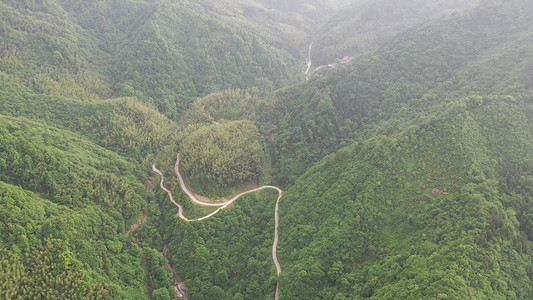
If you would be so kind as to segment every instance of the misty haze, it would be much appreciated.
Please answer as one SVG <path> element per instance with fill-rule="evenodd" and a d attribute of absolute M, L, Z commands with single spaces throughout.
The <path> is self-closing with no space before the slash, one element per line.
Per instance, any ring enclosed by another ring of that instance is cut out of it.
<path fill-rule="evenodd" d="M 533 299 L 533 1 L 527 0 L 7 0 L 0 0 L 0 299 L 144 299 L 148 300 L 365 299 Z"/>

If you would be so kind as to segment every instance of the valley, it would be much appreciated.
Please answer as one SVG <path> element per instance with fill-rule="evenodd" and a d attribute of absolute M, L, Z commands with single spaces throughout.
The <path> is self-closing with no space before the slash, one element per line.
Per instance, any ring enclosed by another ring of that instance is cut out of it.
<path fill-rule="evenodd" d="M 230 299 L 532 299 L 533 295 L 533 60 L 533 4 L 517 0 L 390 1 L 298 0 L 173 1 L 169 0 L 34 0 L 0 2 L 0 299 Z"/>
<path fill-rule="evenodd" d="M 178 209 L 178 216 L 182 219 L 188 222 L 195 221 L 201 221 L 213 216 L 221 210 L 227 207 L 242 196 L 246 194 L 255 192 L 264 189 L 273 189 L 277 191 L 279 195 L 278 196 L 274 212 L 274 237 L 272 247 L 272 258 L 276 267 L 276 271 L 278 275 L 281 273 L 281 265 L 278 258 L 277 251 L 277 247 L 279 240 L 278 228 L 279 224 L 279 217 L 278 213 L 279 209 L 279 201 L 282 196 L 282 191 L 280 188 L 273 186 L 262 186 L 244 191 L 236 195 L 229 200 L 221 203 L 206 202 L 198 200 L 194 194 L 190 190 L 185 183 L 179 169 L 179 155 L 178 153 L 174 169 L 179 180 L 182 191 L 187 194 L 190 200 L 196 204 L 206 206 L 216 206 L 220 207 L 208 215 L 195 219 L 189 219 L 183 215 L 183 206 L 175 201 L 171 191 L 166 188 L 163 184 L 163 174 L 153 164 L 152 169 L 161 177 L 160 186 L 168 195 L 171 201 Z M 278 287 L 276 284 L 276 294 L 275 299 L 278 299 Z"/>

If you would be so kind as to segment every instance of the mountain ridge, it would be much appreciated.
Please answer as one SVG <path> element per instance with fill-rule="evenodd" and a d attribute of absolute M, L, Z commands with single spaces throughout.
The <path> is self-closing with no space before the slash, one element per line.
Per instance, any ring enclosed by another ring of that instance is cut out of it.
<path fill-rule="evenodd" d="M 533 295 L 533 204 L 533 157 L 529 150 L 533 145 L 533 72 L 532 5 L 516 0 L 485 0 L 467 10 L 436 18 L 444 2 L 435 1 L 408 13 L 386 1 L 352 3 L 359 11 L 346 8 L 347 1 L 297 1 L 290 4 L 271 1 L 91 1 L 68 0 L 6 1 L 0 2 L 0 216 L 0 270 L 1 294 L 17 297 L 168 300 L 176 298 L 172 272 L 188 287 L 191 297 L 202 299 L 254 299 L 275 297 L 277 285 L 280 299 L 487 298 L 530 299 Z M 236 191 L 245 184 L 280 185 L 284 192 L 279 211 L 279 258 L 284 270 L 278 275 L 271 256 L 274 191 L 251 193 L 210 218 L 193 224 L 179 218 L 165 191 L 155 188 L 151 165 L 160 166 L 166 185 L 189 216 L 204 216 L 210 212 L 194 206 L 180 190 L 172 168 L 176 153 L 189 153 L 182 162 L 196 191 L 214 194 Z M 332 37 L 354 28 L 344 15 L 354 12 L 357 34 L 386 34 L 348 62 L 314 72 L 304 81 L 305 58 L 313 35 L 330 32 Z M 232 170 L 251 170 L 248 177 L 231 178 Z M 375 30 L 376 24 L 388 24 L 384 33 Z M 245 127 L 249 140 L 238 134 Z M 327 25 L 330 15 L 340 18 Z M 417 6 L 416 0 L 400 8 Z M 382 8 L 384 15 L 369 13 Z"/>

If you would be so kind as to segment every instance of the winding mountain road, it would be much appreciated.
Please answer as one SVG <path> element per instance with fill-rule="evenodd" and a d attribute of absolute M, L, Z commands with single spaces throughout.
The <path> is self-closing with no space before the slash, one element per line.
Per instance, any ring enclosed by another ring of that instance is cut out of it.
<path fill-rule="evenodd" d="M 153 171 L 157 173 L 160 177 L 160 188 L 167 192 L 169 198 L 174 205 L 178 207 L 178 211 L 177 215 L 182 219 L 188 222 L 195 221 L 201 221 L 211 217 L 234 202 L 243 195 L 265 189 L 273 189 L 278 192 L 278 196 L 275 207 L 274 216 L 275 221 L 274 234 L 274 238 L 272 246 L 272 257 L 276 268 L 277 276 L 281 273 L 282 269 L 277 254 L 277 247 L 279 239 L 278 231 L 279 223 L 279 217 L 278 213 L 279 207 L 279 201 L 282 196 L 282 190 L 275 186 L 263 186 L 245 191 L 238 194 L 226 202 L 220 203 L 205 202 L 197 199 L 195 195 L 190 190 L 186 185 L 184 180 L 180 172 L 179 167 L 180 156 L 178 153 L 174 169 L 179 180 L 180 186 L 183 192 L 187 194 L 191 201 L 199 205 L 206 206 L 216 206 L 220 207 L 208 215 L 195 219 L 188 219 L 183 212 L 184 210 L 182 205 L 175 201 L 171 191 L 163 185 L 164 177 L 161 171 L 153 164 L 152 167 Z M 277 283 L 276 287 L 275 300 L 277 300 L 279 295 L 279 288 Z"/>
<path fill-rule="evenodd" d="M 304 74 L 305 74 L 306 80 L 310 80 L 309 79 L 307 76 L 307 75 L 312 65 L 311 56 L 311 52 L 312 46 L 314 42 L 314 41 L 310 43 L 308 50 L 308 51 L 307 68 Z"/>
<path fill-rule="evenodd" d="M 311 70 L 312 63 L 311 52 L 314 41 L 312 41 L 309 46 L 308 48 L 307 67 L 306 71 L 304 73 L 306 80 L 308 81 L 310 75 L 319 70 L 326 67 L 335 68 L 338 66 L 339 62 L 335 62 L 328 64 L 319 66 L 313 70 Z M 354 57 L 345 56 L 340 63 L 345 63 L 350 62 L 353 58 Z M 311 73 L 308 72 L 312 71 L 311 72 Z"/>

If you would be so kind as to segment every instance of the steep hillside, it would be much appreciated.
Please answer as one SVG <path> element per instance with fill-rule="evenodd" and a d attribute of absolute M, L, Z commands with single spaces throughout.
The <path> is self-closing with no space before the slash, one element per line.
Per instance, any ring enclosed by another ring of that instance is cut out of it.
<path fill-rule="evenodd" d="M 139 160 L 168 144 L 174 139 L 179 130 L 178 126 L 149 105 L 142 104 L 139 100 L 132 98 L 121 98 L 110 100 L 88 102 L 80 100 L 32 93 L 27 87 L 6 80 L 0 84 L 0 104 L 1 114 L 27 118 L 46 123 L 52 126 L 76 132 L 100 145 L 116 152 Z"/>
<path fill-rule="evenodd" d="M 72 97 L 84 100 L 91 100 L 109 97 L 111 91 L 99 72 L 92 63 L 91 53 L 95 50 L 94 43 L 68 15 L 56 1 L 1 1 L 0 6 L 0 30 L 2 38 L 0 45 L 0 76 L 9 78 L 27 86 L 36 92 L 45 94 Z"/>
<path fill-rule="evenodd" d="M 381 1 L 354 2 L 333 17 L 314 37 L 312 53 L 314 68 L 321 66 L 338 62 L 345 56 L 356 56 L 368 53 L 388 43 L 396 36 L 413 26 L 421 24 L 427 21 L 469 8 L 475 5 L 480 0 L 458 1 L 425 0 L 400 2 L 388 0 L 379 0 Z"/>
<path fill-rule="evenodd" d="M 471 96 L 437 108 L 431 113 L 421 113 L 414 122 L 392 121 L 384 125 L 373 137 L 328 156 L 304 175 L 286 192 L 282 207 L 281 255 L 284 265 L 281 281 L 282 299 L 352 298 L 491 298 L 527 299 L 532 297 L 533 253 L 531 236 L 530 181 L 533 171 L 533 157 L 528 149 L 533 146 L 531 98 Z"/>
<path fill-rule="evenodd" d="M 312 29 L 318 22 L 301 14 L 266 8 L 253 1 L 219 1 L 179 2 L 166 0 L 152 1 L 76 1 L 55 0 L 47 1 L 2 2 L 0 20 L 3 38 L 0 47 L 0 72 L 40 93 L 71 97 L 86 100 L 104 99 L 119 96 L 135 96 L 146 102 L 154 103 L 159 111 L 177 120 L 180 110 L 198 97 L 227 88 L 247 88 L 262 82 L 269 82 L 277 88 L 297 81 L 304 60 L 302 53 Z M 319 8 L 332 3 L 315 4 Z"/>
<path fill-rule="evenodd" d="M 74 133 L 42 125 L 25 118 L 15 118 L 0 116 L 0 166 L 2 230 L 1 248 L 10 251 L 9 257 L 26 261 L 23 265 L 30 280 L 36 276 L 47 277 L 46 281 L 38 280 L 43 286 L 31 286 L 28 290 L 27 281 L 17 282 L 2 287 L 24 298 L 41 293 L 46 299 L 50 293 L 72 291 L 62 274 L 78 283 L 80 288 L 87 289 L 89 284 L 96 284 L 95 293 L 99 290 L 113 298 L 147 293 L 137 288 L 143 284 L 144 271 L 140 263 L 139 250 L 124 234 L 125 229 L 137 221 L 142 213 L 145 201 L 144 182 L 145 174 L 139 167 L 114 153 L 102 148 Z M 34 264 L 41 265 L 50 272 L 35 274 Z M 45 258 L 30 257 L 34 255 Z"/>
<path fill-rule="evenodd" d="M 524 7 L 515 1 L 489 2 L 481 6 L 450 18 L 429 22 L 410 30 L 372 55 L 367 55 L 324 76 L 311 79 L 308 84 L 290 87 L 276 93 L 269 116 L 270 122 L 277 126 L 272 130 L 274 137 L 274 167 L 279 168 L 282 182 L 292 182 L 313 162 L 343 146 L 342 141 L 372 134 L 375 125 L 402 110 L 425 110 L 451 96 L 461 98 L 473 92 L 482 94 L 501 93 L 520 93 L 530 88 L 533 60 L 528 50 L 533 46 L 530 30 L 532 10 L 531 6 Z"/>
<path fill-rule="evenodd" d="M 256 183 L 261 176 L 263 150 L 258 140 L 259 136 L 258 130 L 252 122 L 244 120 L 219 124 L 189 126 L 178 140 L 182 161 L 181 168 L 188 176 L 193 187 L 197 187 L 197 191 L 203 190 L 211 194 L 229 187 L 233 187 L 250 183 Z"/>
<path fill-rule="evenodd" d="M 533 66 L 533 6 L 521 0 L 440 1 L 248 0 L 225 1 L 115 0 L 4 0 L 0 4 L 0 298 L 93 299 L 174 299 L 187 289 L 192 299 L 272 299 L 280 290 L 279 299 L 464 299 L 533 299 Z M 185 182 L 201 198 L 214 204 L 245 191 L 252 191 L 209 218 L 191 222 L 177 216 L 178 208 L 168 198 L 170 192 L 191 220 L 215 211 L 216 206 L 199 206 L 183 192 L 176 175 L 176 153 Z M 351 62 L 318 71 L 304 81 L 305 56 L 312 39 L 313 66 L 353 53 Z M 271 190 L 257 191 L 257 184 L 280 185 L 279 252 L 273 245 L 277 193 Z M 272 256 L 280 258 L 282 271 L 273 262 Z M 163 176 L 152 172 L 155 164 Z"/>
<path fill-rule="evenodd" d="M 273 299 L 276 287 L 276 271 L 272 261 L 271 250 L 274 224 L 273 215 L 276 193 L 271 190 L 247 195 L 235 203 L 232 208 L 223 210 L 214 217 L 201 222 L 187 223 L 175 216 L 175 208 L 166 200 L 164 214 L 167 220 L 165 226 L 165 235 L 169 240 L 169 254 L 172 261 L 176 262 L 177 267 L 184 276 L 192 298 L 207 299 Z M 187 203 L 187 199 L 182 196 L 181 203 Z"/>
<path fill-rule="evenodd" d="M 267 141 L 265 148 L 273 161 L 272 173 L 278 182 L 289 186 L 281 202 L 281 259 L 284 267 L 280 279 L 281 299 L 440 298 L 530 298 L 533 256 L 531 249 L 530 178 L 533 172 L 532 157 L 528 150 L 533 144 L 532 118 L 530 36 L 532 6 L 522 6 L 520 1 L 486 1 L 478 7 L 412 28 L 371 55 L 364 56 L 320 78 L 313 78 L 309 82 L 259 96 L 255 91 L 230 91 L 214 94 L 197 101 L 186 114 L 188 122 L 210 123 L 215 120 L 244 118 L 255 121 Z M 211 273 L 191 274 L 194 285 L 218 286 L 222 281 L 232 286 L 236 284 L 218 280 L 212 268 Z M 205 223 L 207 232 L 216 232 L 217 225 Z M 219 239 L 201 237 L 204 243 L 217 243 Z M 243 296 L 253 295 L 244 287 Z M 225 223 L 220 215 L 215 221 Z"/>
<path fill-rule="evenodd" d="M 159 206 L 150 189 L 152 183 L 144 163 L 152 164 L 162 149 L 173 149 L 180 127 L 158 111 L 177 119 L 181 107 L 201 95 L 224 88 L 249 87 L 257 83 L 267 86 L 280 86 L 296 79 L 299 47 L 306 39 L 312 20 L 300 15 L 265 9 L 256 3 L 247 1 L 222 3 L 211 1 L 189 4 L 173 1 L 3 1 L 0 5 L 0 168 L 0 190 L 1 238 L 0 245 L 1 295 L 11 298 L 81 299 L 175 299 L 171 270 L 166 267 Z M 252 146 L 259 148 L 256 137 Z"/>

